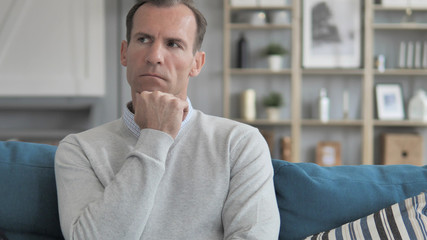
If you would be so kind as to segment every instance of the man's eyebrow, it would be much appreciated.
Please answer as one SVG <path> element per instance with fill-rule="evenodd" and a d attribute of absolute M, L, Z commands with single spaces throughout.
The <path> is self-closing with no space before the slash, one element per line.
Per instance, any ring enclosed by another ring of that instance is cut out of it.
<path fill-rule="evenodd" d="M 177 37 L 167 37 L 166 40 L 168 42 L 173 42 L 178 43 L 185 47 L 187 47 L 188 44 L 187 43 L 184 39 Z M 138 39 L 139 37 L 143 37 L 151 39 L 155 39 L 153 38 L 155 37 L 147 33 L 142 32 L 138 32 L 133 35 L 134 40 L 135 39 Z"/>
<path fill-rule="evenodd" d="M 168 43 L 169 42 L 172 42 L 179 43 L 185 46 L 187 45 L 186 41 L 182 40 L 184 39 L 178 38 L 170 37 L 172 38 L 167 38 Z"/>
<path fill-rule="evenodd" d="M 147 37 L 151 39 L 154 37 L 146 33 L 142 32 L 138 32 L 134 34 L 134 38 L 143 37 Z"/>

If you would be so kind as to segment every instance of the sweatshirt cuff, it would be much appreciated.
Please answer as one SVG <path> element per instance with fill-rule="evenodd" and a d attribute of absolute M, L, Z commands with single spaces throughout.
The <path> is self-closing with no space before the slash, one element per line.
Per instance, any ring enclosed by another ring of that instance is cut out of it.
<path fill-rule="evenodd" d="M 137 142 L 135 147 L 135 151 L 140 152 L 148 156 L 163 162 L 165 161 L 170 148 L 174 141 L 174 139 L 168 134 L 158 130 L 150 129 L 143 129 Z"/>

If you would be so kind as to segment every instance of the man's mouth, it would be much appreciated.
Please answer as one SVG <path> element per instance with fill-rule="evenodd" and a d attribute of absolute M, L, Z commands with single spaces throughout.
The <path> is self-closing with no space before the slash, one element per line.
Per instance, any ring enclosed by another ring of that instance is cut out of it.
<path fill-rule="evenodd" d="M 162 75 L 150 73 L 148 73 L 140 75 L 143 77 L 147 77 L 158 78 L 163 80 L 165 79 Z"/>

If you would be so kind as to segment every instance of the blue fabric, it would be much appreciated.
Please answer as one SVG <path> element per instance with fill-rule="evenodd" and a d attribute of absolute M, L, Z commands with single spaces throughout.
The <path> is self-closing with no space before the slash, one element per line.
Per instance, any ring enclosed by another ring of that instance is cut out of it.
<path fill-rule="evenodd" d="M 0 142 L 0 229 L 4 231 L 9 239 L 14 240 L 8 235 L 20 236 L 24 239 L 37 239 L 44 238 L 63 239 L 59 224 L 59 220 L 54 170 L 54 158 L 56 147 L 51 145 L 20 142 Z"/>
<path fill-rule="evenodd" d="M 414 196 L 427 189 L 427 166 L 421 167 L 409 165 L 391 165 L 385 166 L 373 165 L 351 166 L 321 167 L 312 163 L 294 163 L 278 160 L 273 160 L 273 166 L 275 170 L 274 181 L 281 220 L 280 240 L 289 239 L 302 239 L 310 235 L 336 228 L 344 224 L 366 216 L 407 198 Z"/>

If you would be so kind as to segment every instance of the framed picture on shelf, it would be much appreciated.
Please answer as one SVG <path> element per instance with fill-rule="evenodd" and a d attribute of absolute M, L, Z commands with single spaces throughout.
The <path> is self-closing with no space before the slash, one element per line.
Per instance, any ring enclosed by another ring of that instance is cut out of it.
<path fill-rule="evenodd" d="M 405 117 L 403 104 L 402 89 L 400 84 L 394 83 L 383 83 L 379 84 L 376 84 L 375 90 L 376 98 L 377 115 L 379 120 L 403 120 Z"/>
<path fill-rule="evenodd" d="M 303 0 L 303 68 L 359 68 L 361 64 L 361 0 Z"/>
<path fill-rule="evenodd" d="M 317 144 L 316 153 L 316 164 L 320 165 L 321 166 L 336 166 L 341 165 L 341 150 L 340 143 L 335 141 L 322 141 Z"/>

